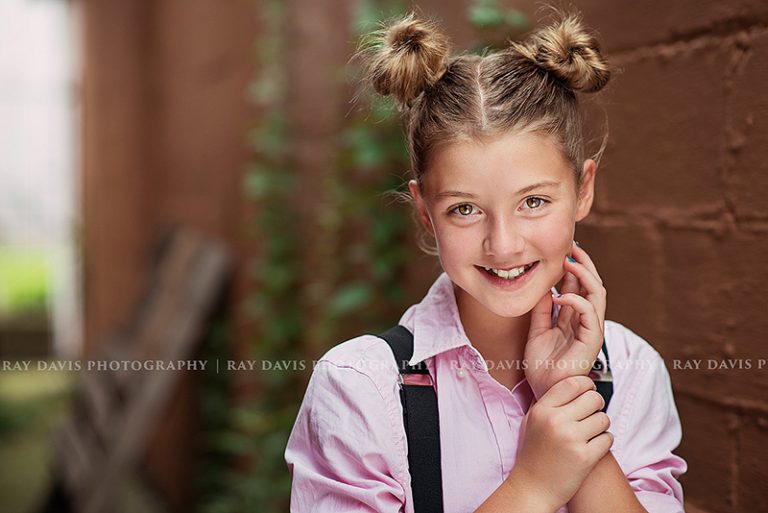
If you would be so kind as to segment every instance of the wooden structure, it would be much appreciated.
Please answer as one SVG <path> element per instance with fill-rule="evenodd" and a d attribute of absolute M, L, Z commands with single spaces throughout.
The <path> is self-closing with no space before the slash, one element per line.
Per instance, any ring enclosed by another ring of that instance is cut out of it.
<path fill-rule="evenodd" d="M 70 416 L 59 433 L 57 450 L 59 478 L 44 512 L 71 511 L 86 513 L 102 513 L 120 511 L 113 497 L 120 483 L 134 474 L 144 455 L 151 430 L 160 419 L 178 380 L 180 370 L 146 370 L 152 366 L 159 367 L 190 360 L 195 356 L 197 342 L 201 339 L 214 306 L 220 300 L 227 281 L 230 257 L 223 246 L 187 230 L 176 230 L 163 245 L 148 288 L 129 326 L 99 346 L 99 353 L 83 363 L 81 384 Z"/>

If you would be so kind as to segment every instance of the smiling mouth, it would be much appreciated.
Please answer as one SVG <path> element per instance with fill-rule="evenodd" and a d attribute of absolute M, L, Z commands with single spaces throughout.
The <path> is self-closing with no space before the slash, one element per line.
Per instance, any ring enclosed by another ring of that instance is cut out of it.
<path fill-rule="evenodd" d="M 509 280 L 513 280 L 525 274 L 539 262 L 535 261 L 520 267 L 503 270 L 479 266 L 475 266 L 492 276 Z"/>

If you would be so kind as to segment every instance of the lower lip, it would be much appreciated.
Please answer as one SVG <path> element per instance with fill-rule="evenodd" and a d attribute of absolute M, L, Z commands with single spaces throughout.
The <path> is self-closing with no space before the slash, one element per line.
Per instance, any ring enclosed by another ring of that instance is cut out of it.
<path fill-rule="evenodd" d="M 498 288 L 508 291 L 515 290 L 522 287 L 529 281 L 539 265 L 539 261 L 536 261 L 526 272 L 512 280 L 502 278 L 492 273 L 485 271 L 485 268 L 475 266 L 484 277 L 492 284 Z"/>

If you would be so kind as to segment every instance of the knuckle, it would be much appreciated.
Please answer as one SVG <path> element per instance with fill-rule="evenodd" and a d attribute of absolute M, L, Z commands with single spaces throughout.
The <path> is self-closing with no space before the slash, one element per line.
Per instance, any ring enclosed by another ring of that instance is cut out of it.
<path fill-rule="evenodd" d="M 599 393 L 595 390 L 590 389 L 583 394 L 585 401 L 589 402 L 595 410 L 597 410 L 602 398 Z"/>
<path fill-rule="evenodd" d="M 544 428 L 549 434 L 554 434 L 558 432 L 559 426 L 563 424 L 559 420 L 558 416 L 554 414 L 551 414 L 542 419 L 542 424 Z"/>
<path fill-rule="evenodd" d="M 599 435 L 600 440 L 605 446 L 601 449 L 601 454 L 604 454 L 608 452 L 612 446 L 614 441 L 614 435 L 610 432 L 606 431 Z"/>
<path fill-rule="evenodd" d="M 584 466 L 590 464 L 591 456 L 587 447 L 582 445 L 574 450 L 573 457 L 577 466 Z"/>
<path fill-rule="evenodd" d="M 581 382 L 577 376 L 572 376 L 564 379 L 561 385 L 569 391 L 574 391 L 579 390 L 581 386 Z"/>
<path fill-rule="evenodd" d="M 588 386 L 591 387 L 592 385 L 592 379 L 587 376 L 578 375 L 580 376 L 571 376 L 568 380 L 571 384 L 570 386 L 575 389 L 579 389 L 580 390 Z"/>
<path fill-rule="evenodd" d="M 606 413 L 600 411 L 595 413 L 599 422 L 602 427 L 603 425 L 603 430 L 607 429 L 610 425 L 610 419 Z"/>
<path fill-rule="evenodd" d="M 590 391 L 592 392 L 593 399 L 596 403 L 596 409 L 602 409 L 605 404 L 605 401 L 602 395 L 598 392 L 594 390 Z"/>
<path fill-rule="evenodd" d="M 547 416 L 546 412 L 541 405 L 537 404 L 532 406 L 528 413 L 529 421 L 532 424 L 537 425 L 541 425 L 545 423 Z"/>

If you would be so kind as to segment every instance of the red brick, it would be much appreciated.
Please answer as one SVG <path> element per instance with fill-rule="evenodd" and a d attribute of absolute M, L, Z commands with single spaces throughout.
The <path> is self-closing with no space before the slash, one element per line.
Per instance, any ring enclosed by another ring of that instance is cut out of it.
<path fill-rule="evenodd" d="M 685 502 L 684 509 L 686 513 L 711 513 L 709 509 L 705 509 L 694 504 L 689 501 L 686 496 Z"/>
<path fill-rule="evenodd" d="M 665 289 L 665 295 L 662 299 L 667 321 L 665 331 L 676 339 L 687 343 L 694 342 L 701 342 L 703 338 L 712 339 L 723 327 L 722 320 L 716 304 L 722 277 L 719 254 L 722 248 L 712 234 L 693 230 L 681 229 L 672 230 L 666 229 L 661 233 L 664 266 L 662 270 Z"/>
<path fill-rule="evenodd" d="M 737 503 L 740 511 L 768 511 L 768 495 L 766 491 L 766 482 L 768 482 L 768 461 L 765 456 L 765 445 L 768 438 L 768 415 L 755 414 L 745 418 L 744 423 L 739 434 L 739 474 L 737 488 Z"/>
<path fill-rule="evenodd" d="M 601 0 L 580 0 L 575 4 L 584 14 L 585 21 L 599 32 L 606 48 L 613 52 L 648 45 L 668 42 L 681 39 L 687 39 L 702 34 L 717 32 L 726 32 L 736 27 L 754 24 L 760 19 L 764 20 L 768 19 L 768 4 L 759 0 L 743 0 L 724 2 L 713 0 L 698 1 L 694 0 L 679 0 L 662 4 L 654 0 L 642 0 L 630 2 L 608 2 Z"/>
<path fill-rule="evenodd" d="M 751 40 L 744 41 L 749 46 L 743 68 L 734 76 L 729 123 L 732 128 L 729 139 L 729 150 L 733 156 L 733 167 L 728 169 L 727 182 L 729 194 L 736 217 L 768 217 L 768 160 L 765 155 L 768 144 L 768 98 L 765 94 L 765 86 L 768 82 L 768 34 L 764 33 Z"/>
<path fill-rule="evenodd" d="M 768 273 L 764 264 L 766 258 L 762 234 L 729 233 L 719 238 L 704 232 L 680 229 L 664 231 L 662 235 L 664 260 L 663 279 L 665 290 L 662 300 L 666 320 L 665 335 L 669 345 L 665 354 L 666 359 L 702 359 L 699 370 L 670 370 L 674 382 L 694 390 L 705 390 L 717 381 L 717 395 L 723 399 L 764 401 L 768 394 L 768 382 L 765 378 L 768 367 L 758 368 L 760 358 L 768 360 L 768 351 L 765 346 L 765 334 L 768 330 L 768 317 L 763 314 L 768 307 L 768 298 L 754 285 L 768 283 Z M 716 366 L 722 361 L 733 360 L 736 368 L 710 369 L 708 360 L 714 360 Z"/>
<path fill-rule="evenodd" d="M 590 217 L 577 225 L 576 238 L 594 262 L 607 291 L 606 319 L 622 323 L 643 337 L 659 350 L 661 317 L 663 310 L 659 308 L 660 302 L 660 268 L 653 235 L 648 228 L 634 225 L 624 226 L 605 226 L 597 215 L 593 222 Z"/>
<path fill-rule="evenodd" d="M 761 341 L 768 330 L 768 316 L 762 315 L 768 308 L 768 299 L 759 286 L 768 282 L 768 268 L 765 264 L 768 257 L 764 234 L 732 232 L 718 237 L 710 233 L 688 229 L 666 229 L 661 233 L 664 256 L 664 283 L 666 290 L 664 301 L 668 312 L 667 331 L 681 339 L 703 338 L 734 343 L 745 341 L 740 347 L 756 354 L 766 351 Z"/>
<path fill-rule="evenodd" d="M 610 132 L 608 144 L 597 180 L 602 181 L 598 199 L 603 209 L 638 212 L 658 216 L 678 217 L 680 212 L 692 209 L 718 210 L 723 208 L 721 175 L 723 162 L 725 106 L 724 80 L 729 53 L 716 46 L 684 51 L 665 58 L 650 58 L 625 64 L 623 73 L 617 77 L 606 100 Z"/>
<path fill-rule="evenodd" d="M 680 477 L 686 499 L 701 504 L 706 504 L 707 510 L 713 513 L 733 511 L 731 501 L 734 468 L 732 462 L 734 454 L 734 416 L 720 408 L 676 394 L 676 402 L 681 420 L 683 436 L 680 446 L 675 452 L 685 459 L 688 465 L 688 471 Z"/>

